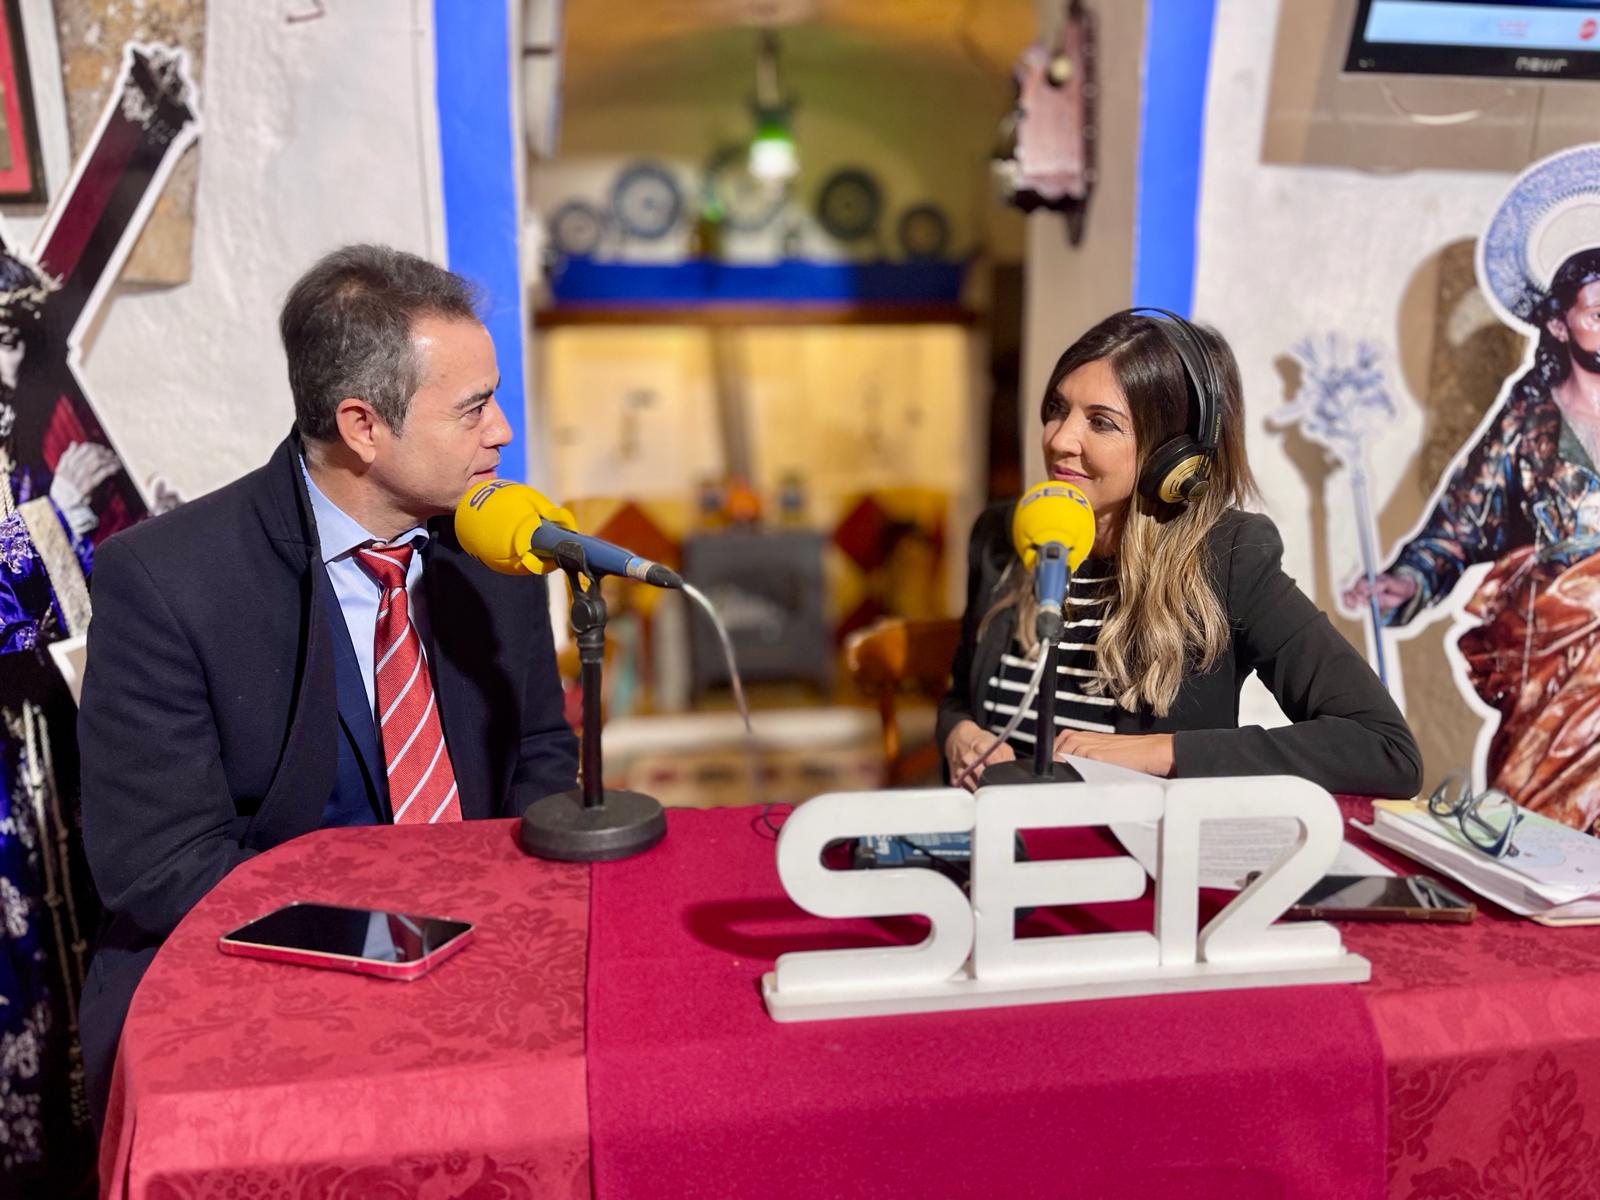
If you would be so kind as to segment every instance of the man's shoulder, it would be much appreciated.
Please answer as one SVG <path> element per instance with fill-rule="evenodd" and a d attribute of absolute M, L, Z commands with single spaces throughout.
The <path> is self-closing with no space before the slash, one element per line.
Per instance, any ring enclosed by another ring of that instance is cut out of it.
<path fill-rule="evenodd" d="M 262 548 L 272 536 L 264 519 L 264 508 L 275 463 L 268 463 L 236 480 L 159 516 L 154 516 L 114 535 L 96 552 L 103 562 L 108 550 L 112 557 L 124 553 L 135 557 L 153 569 L 171 563 L 179 563 L 192 570 L 197 554 L 206 554 L 221 561 Z"/>
<path fill-rule="evenodd" d="M 454 532 L 453 517 L 442 517 L 428 522 L 428 532 L 433 547 L 430 553 L 429 570 L 448 569 L 462 583 L 487 596 L 524 605 L 534 593 L 545 595 L 547 588 L 545 576 L 533 574 L 506 575 L 494 571 L 470 555 L 460 544 Z"/>

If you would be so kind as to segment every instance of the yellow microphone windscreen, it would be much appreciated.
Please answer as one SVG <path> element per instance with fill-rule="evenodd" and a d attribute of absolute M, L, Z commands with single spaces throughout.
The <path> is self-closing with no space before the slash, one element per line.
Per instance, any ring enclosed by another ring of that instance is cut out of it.
<path fill-rule="evenodd" d="M 1047 481 L 1032 488 L 1019 500 L 1013 519 L 1012 533 L 1014 546 L 1025 567 L 1031 570 L 1036 565 L 1038 547 L 1054 541 L 1066 547 L 1069 567 L 1075 571 L 1090 552 L 1095 538 L 1095 521 L 1091 505 L 1082 491 L 1073 485 L 1058 481 Z"/>
<path fill-rule="evenodd" d="M 533 535 L 543 522 L 549 521 L 571 531 L 576 526 L 568 510 L 554 504 L 533 488 L 509 480 L 497 479 L 473 487 L 464 495 L 455 512 L 454 527 L 458 541 L 467 553 L 496 572 L 513 575 L 547 573 L 556 567 L 555 562 L 535 555 L 530 548 Z"/>

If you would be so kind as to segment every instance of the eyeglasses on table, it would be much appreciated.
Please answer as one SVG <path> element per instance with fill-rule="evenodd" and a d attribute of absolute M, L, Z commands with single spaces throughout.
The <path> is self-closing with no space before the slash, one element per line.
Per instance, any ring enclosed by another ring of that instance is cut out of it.
<path fill-rule="evenodd" d="M 1474 848 L 1496 859 L 1516 856 L 1519 852 L 1513 843 L 1515 832 L 1526 814 L 1504 791 L 1492 787 L 1479 792 L 1472 791 L 1469 772 L 1462 770 L 1450 772 L 1432 792 L 1427 803 L 1430 814 L 1443 821 L 1455 818 L 1465 840 Z"/>

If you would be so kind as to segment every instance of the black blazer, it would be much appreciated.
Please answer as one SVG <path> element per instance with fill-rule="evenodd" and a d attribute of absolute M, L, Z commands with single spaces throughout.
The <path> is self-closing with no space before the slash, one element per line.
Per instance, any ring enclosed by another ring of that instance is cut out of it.
<path fill-rule="evenodd" d="M 106 912 L 84 998 L 81 1028 L 92 1087 L 103 1104 L 119 1029 L 135 986 L 158 945 L 201 898 L 244 858 L 320 827 L 331 796 L 352 786 L 381 787 L 369 768 L 376 742 L 363 688 L 337 687 L 335 661 L 349 636 L 330 621 L 337 608 L 321 557 L 294 434 L 263 468 L 205 497 L 123 532 L 97 548 L 92 592 L 94 607 L 79 722 L 85 844 L 92 875 Z M 577 741 L 564 720 L 543 578 L 498 576 L 464 554 L 446 518 L 430 523 L 423 575 L 431 620 L 427 652 L 464 818 L 511 816 L 545 795 L 575 787 Z"/>
<path fill-rule="evenodd" d="M 1186 677 L 1167 716 L 1114 708 L 1109 719 L 1118 734 L 1174 733 L 1174 777 L 1286 774 L 1304 777 L 1333 792 L 1375 796 L 1413 797 L 1421 785 L 1422 759 L 1404 718 L 1368 665 L 1282 570 L 1282 540 L 1272 521 L 1261 515 L 1231 509 L 1223 515 L 1208 537 L 1208 581 L 1223 602 L 1233 630 L 1231 647 L 1208 670 Z M 996 598 L 1003 573 L 1017 558 L 1009 535 L 1015 501 L 990 507 L 976 521 L 971 536 L 967 605 L 950 688 L 939 709 L 937 732 L 941 748 L 960 720 L 976 720 L 986 684 L 1015 635 L 1015 616 L 999 615 L 978 638 L 978 625 Z M 1259 674 L 1293 724 L 1283 728 L 1237 727 L 1240 689 L 1252 670 Z"/>

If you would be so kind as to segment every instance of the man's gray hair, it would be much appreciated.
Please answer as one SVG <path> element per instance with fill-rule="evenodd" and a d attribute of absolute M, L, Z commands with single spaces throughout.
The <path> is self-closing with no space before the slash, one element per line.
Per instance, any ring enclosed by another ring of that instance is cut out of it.
<path fill-rule="evenodd" d="M 412 344 L 412 323 L 423 316 L 478 321 L 473 287 L 463 278 L 418 256 L 380 245 L 360 244 L 340 248 L 322 258 L 291 287 L 279 321 L 298 427 L 304 438 L 326 442 L 338 437 L 336 415 L 339 402 L 349 396 L 365 400 L 392 431 L 401 433 L 411 399 L 422 382 L 422 368 Z"/>

